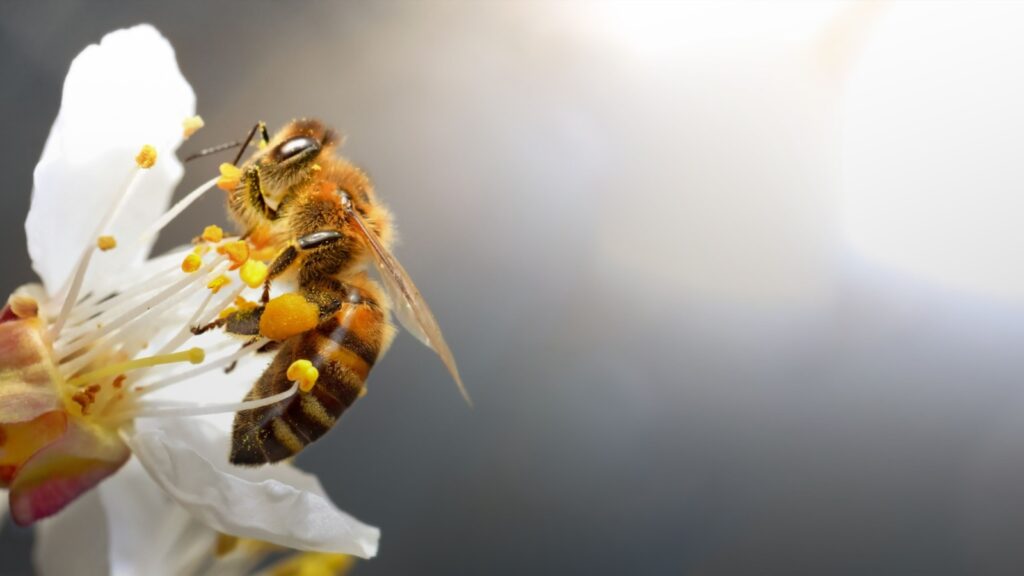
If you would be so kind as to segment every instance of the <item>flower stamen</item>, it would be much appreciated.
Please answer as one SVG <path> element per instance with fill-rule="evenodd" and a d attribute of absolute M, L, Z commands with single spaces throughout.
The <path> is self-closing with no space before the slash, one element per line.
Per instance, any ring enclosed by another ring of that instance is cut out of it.
<path fill-rule="evenodd" d="M 101 368 L 70 379 L 66 383 L 71 386 L 80 386 L 137 369 L 159 365 L 186 362 L 193 364 L 201 364 L 205 358 L 205 352 L 200 348 L 196 347 L 187 350 L 169 354 L 155 355 L 107 365 Z"/>
<path fill-rule="evenodd" d="M 242 172 L 239 168 L 232 164 L 226 163 L 222 163 L 219 167 L 220 175 L 216 180 L 217 187 L 223 190 L 230 192 L 236 189 L 240 182 L 242 177 Z"/>
<path fill-rule="evenodd" d="M 199 130 L 205 126 L 205 123 L 201 116 L 196 115 L 186 118 L 183 122 L 183 138 L 189 138 Z"/>
<path fill-rule="evenodd" d="M 296 383 L 302 392 L 309 392 L 314 386 L 319 376 L 319 372 L 308 359 L 301 359 L 293 362 L 289 367 L 286 373 L 286 377 Z"/>
<path fill-rule="evenodd" d="M 148 402 L 134 416 L 138 418 L 167 417 L 185 417 L 238 412 L 246 410 L 253 410 L 278 403 L 295 395 L 299 387 L 298 383 L 293 383 L 293 385 L 283 392 L 263 398 L 233 403 L 215 404 L 192 406 L 181 406 L 176 403 Z"/>
<path fill-rule="evenodd" d="M 157 158 L 157 150 L 152 146 L 147 144 L 142 147 L 135 159 L 139 168 L 146 169 L 150 169 L 155 165 Z"/>
<path fill-rule="evenodd" d="M 109 235 L 100 236 L 97 240 L 97 247 L 102 251 L 107 251 L 111 250 L 115 248 L 117 244 L 115 237 Z"/>
<path fill-rule="evenodd" d="M 216 259 L 203 267 L 202 274 L 192 274 L 187 276 L 139 304 L 133 307 L 108 324 L 91 331 L 79 339 L 58 350 L 57 354 L 61 362 L 110 333 L 157 311 L 161 312 L 190 294 L 184 289 L 194 282 L 204 280 L 208 272 L 221 263 L 221 259 Z"/>
<path fill-rule="evenodd" d="M 98 238 L 107 234 L 107 230 L 111 223 L 118 217 L 137 186 L 139 178 L 143 171 L 152 167 L 156 161 L 156 149 L 149 145 L 145 145 L 136 157 L 136 167 L 132 172 L 125 187 L 110 210 L 105 214 L 98 227 L 94 237 Z M 92 256 L 97 246 L 97 240 L 87 245 L 77 264 L 65 295 L 64 301 L 59 314 L 50 330 L 50 341 L 56 341 L 78 299 Z"/>
<path fill-rule="evenodd" d="M 269 339 L 258 339 L 243 346 L 233 354 L 204 364 L 194 369 L 188 370 L 153 383 L 136 386 L 133 390 L 141 395 L 150 393 L 190 379 L 214 369 L 227 366 L 247 355 L 267 343 Z"/>
<path fill-rule="evenodd" d="M 140 241 L 146 242 L 154 237 L 168 224 L 190 205 L 216 184 L 219 178 L 214 178 L 202 184 L 180 200 L 147 229 L 140 237 Z"/>

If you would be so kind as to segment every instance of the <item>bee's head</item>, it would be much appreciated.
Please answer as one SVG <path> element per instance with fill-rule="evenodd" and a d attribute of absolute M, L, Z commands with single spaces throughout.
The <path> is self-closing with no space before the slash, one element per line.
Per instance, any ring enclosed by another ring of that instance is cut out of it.
<path fill-rule="evenodd" d="M 265 162 L 282 166 L 295 168 L 310 164 L 322 155 L 325 150 L 338 145 L 338 135 L 318 121 L 309 119 L 294 120 L 278 132 L 268 144 L 264 156 Z"/>
<path fill-rule="evenodd" d="M 321 169 L 319 163 L 320 159 L 333 153 L 333 149 L 339 144 L 339 135 L 316 120 L 302 119 L 293 121 L 278 132 L 254 159 L 258 166 L 267 202 L 274 210 L 293 187 L 307 181 L 317 171 Z"/>

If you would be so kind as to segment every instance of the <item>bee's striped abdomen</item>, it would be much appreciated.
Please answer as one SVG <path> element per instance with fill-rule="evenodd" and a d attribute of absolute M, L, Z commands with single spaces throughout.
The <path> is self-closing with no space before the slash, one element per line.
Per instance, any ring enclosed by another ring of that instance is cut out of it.
<path fill-rule="evenodd" d="M 286 340 L 273 361 L 247 396 L 247 400 L 267 397 L 284 391 L 292 386 L 286 375 L 289 366 L 296 360 L 307 359 L 319 370 L 319 378 L 311 391 L 298 393 L 286 400 L 273 405 L 237 413 L 234 422 L 231 462 L 236 464 L 255 465 L 278 461 L 292 456 L 327 432 L 342 414 L 362 393 L 366 378 L 383 349 L 389 342 L 390 327 L 385 312 L 370 301 L 354 298 L 344 304 L 336 314 L 315 329 Z"/>

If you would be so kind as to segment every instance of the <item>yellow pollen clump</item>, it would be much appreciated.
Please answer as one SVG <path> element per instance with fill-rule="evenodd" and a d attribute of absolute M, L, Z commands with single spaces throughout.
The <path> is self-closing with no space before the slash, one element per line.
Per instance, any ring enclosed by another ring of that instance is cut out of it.
<path fill-rule="evenodd" d="M 183 121 L 183 134 L 184 138 L 188 138 L 206 125 L 200 115 L 196 115 L 188 118 Z"/>
<path fill-rule="evenodd" d="M 186 256 L 181 265 L 181 270 L 187 273 L 192 273 L 198 270 L 202 264 L 202 258 L 197 254 L 191 253 Z"/>
<path fill-rule="evenodd" d="M 223 163 L 219 166 L 220 176 L 217 181 L 217 186 L 223 190 L 231 192 L 237 187 L 241 180 L 242 175 L 242 171 L 237 167 L 232 164 L 227 163 Z"/>
<path fill-rule="evenodd" d="M 223 240 L 224 234 L 223 230 L 219 226 L 211 225 L 205 228 L 202 234 L 201 238 L 208 242 L 217 243 Z"/>
<path fill-rule="evenodd" d="M 322 170 L 322 167 L 318 164 L 314 164 L 311 166 L 311 170 L 315 172 L 318 172 Z"/>
<path fill-rule="evenodd" d="M 249 248 L 247 243 L 243 241 L 233 241 L 217 248 L 218 253 L 225 254 L 232 263 L 229 269 L 234 270 L 242 266 L 249 258 Z"/>
<path fill-rule="evenodd" d="M 256 288 L 262 286 L 268 275 L 268 266 L 263 262 L 258 260 L 250 259 L 243 264 L 239 271 L 240 277 L 245 284 L 251 288 Z"/>
<path fill-rule="evenodd" d="M 138 166 L 143 169 L 148 169 L 155 165 L 157 158 L 157 151 L 153 146 L 146 144 L 142 148 L 135 159 Z"/>
<path fill-rule="evenodd" d="M 312 364 L 309 360 L 301 359 L 293 362 L 289 367 L 286 373 L 288 379 L 298 383 L 300 390 L 304 392 L 309 392 L 315 384 L 319 376 L 319 372 Z"/>
<path fill-rule="evenodd" d="M 109 251 L 117 246 L 116 239 L 112 236 L 106 235 L 104 236 L 100 236 L 97 240 L 97 247 L 102 251 Z"/>
<path fill-rule="evenodd" d="M 218 293 L 221 288 L 230 283 L 230 278 L 224 274 L 218 276 L 209 282 L 207 286 L 214 294 Z"/>
<path fill-rule="evenodd" d="M 271 300 L 267 303 L 260 319 L 260 334 L 268 338 L 281 341 L 312 329 L 319 323 L 319 309 L 317 305 L 309 302 L 299 294 L 293 293 L 286 293 Z"/>

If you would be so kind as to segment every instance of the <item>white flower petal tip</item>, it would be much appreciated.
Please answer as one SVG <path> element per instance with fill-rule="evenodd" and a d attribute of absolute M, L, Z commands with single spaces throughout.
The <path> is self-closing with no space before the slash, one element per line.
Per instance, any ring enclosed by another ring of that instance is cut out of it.
<path fill-rule="evenodd" d="M 201 521 L 219 532 L 264 541 L 299 550 L 341 553 L 371 559 L 377 554 L 380 529 L 366 525 L 340 510 L 331 502 L 316 478 L 287 465 L 250 469 L 230 466 L 227 462 L 229 437 L 208 422 L 196 420 L 192 422 L 175 422 L 166 427 L 139 431 L 128 439 L 134 453 L 150 474 L 169 495 Z"/>
<path fill-rule="evenodd" d="M 183 140 L 182 122 L 195 114 L 195 94 L 178 67 L 172 46 L 150 25 L 141 25 L 107 34 L 99 44 L 89 46 L 74 59 L 65 80 L 60 110 L 34 173 L 34 188 L 26 228 L 29 252 L 35 269 L 51 295 L 62 289 L 84 249 L 91 244 L 104 215 L 124 191 L 138 168 L 134 160 L 143 145 L 153 145 L 160 157 L 153 168 L 138 176 L 132 195 L 106 233 L 125 241 L 122 246 L 96 257 L 86 282 L 91 286 L 115 271 L 141 263 L 150 250 L 151 242 L 135 242 L 147 226 L 164 212 L 184 169 L 173 153 Z"/>

